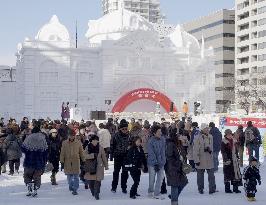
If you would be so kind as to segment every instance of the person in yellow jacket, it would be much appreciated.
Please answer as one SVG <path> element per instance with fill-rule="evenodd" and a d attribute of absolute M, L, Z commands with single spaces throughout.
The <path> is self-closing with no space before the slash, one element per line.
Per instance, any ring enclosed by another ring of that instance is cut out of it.
<path fill-rule="evenodd" d="M 129 122 L 128 127 L 129 133 L 131 131 L 135 124 L 135 118 L 132 118 L 130 124 Z"/>

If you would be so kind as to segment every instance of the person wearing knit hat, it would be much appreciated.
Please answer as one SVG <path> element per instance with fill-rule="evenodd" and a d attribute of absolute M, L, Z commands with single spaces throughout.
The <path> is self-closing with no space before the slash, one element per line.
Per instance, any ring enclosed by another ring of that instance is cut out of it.
<path fill-rule="evenodd" d="M 60 152 L 61 146 L 60 139 L 58 135 L 58 133 L 56 129 L 51 129 L 49 132 L 49 140 L 48 147 L 49 145 L 48 152 L 48 161 L 53 165 L 52 174 L 50 178 L 51 180 L 51 184 L 54 185 L 58 185 L 56 181 L 56 174 L 57 174 L 59 170 Z"/>
<path fill-rule="evenodd" d="M 129 145 L 129 139 L 128 124 L 126 120 L 122 119 L 120 122 L 119 126 L 119 130 L 114 136 L 111 141 L 111 146 L 110 148 L 111 154 L 114 158 L 114 168 L 112 186 L 111 190 L 114 194 L 115 193 L 117 188 L 119 179 L 119 174 L 122 167 L 121 181 L 121 184 L 122 192 L 127 195 L 127 188 L 128 172 L 124 165 L 125 165 L 125 158 L 127 155 L 127 153 Z"/>
<path fill-rule="evenodd" d="M 200 194 L 204 194 L 204 174 L 205 170 L 207 170 L 209 186 L 209 194 L 214 194 L 216 191 L 216 185 L 214 172 L 213 151 L 213 136 L 209 134 L 209 129 L 208 124 L 202 122 L 201 126 L 201 130 L 198 134 L 196 138 L 194 138 L 193 151 L 193 156 L 194 162 L 196 166 L 197 172 L 197 180 L 198 190 Z"/>
<path fill-rule="evenodd" d="M 128 124 L 129 125 L 127 121 L 124 119 L 123 118 L 120 122 L 119 127 L 119 129 L 128 128 Z"/>
<path fill-rule="evenodd" d="M 257 185 L 261 185 L 261 178 L 259 168 L 259 162 L 257 158 L 252 156 L 249 160 L 249 166 L 246 167 L 243 172 L 243 180 L 245 180 L 245 184 L 244 184 L 246 196 L 249 202 L 250 201 L 256 201 L 255 196 L 255 195 L 257 191 Z"/>

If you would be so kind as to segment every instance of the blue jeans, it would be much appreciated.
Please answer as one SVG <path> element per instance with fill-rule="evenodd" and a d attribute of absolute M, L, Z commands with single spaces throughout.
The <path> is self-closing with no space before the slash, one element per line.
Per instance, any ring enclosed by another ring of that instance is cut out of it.
<path fill-rule="evenodd" d="M 218 171 L 219 163 L 218 155 L 219 157 L 219 152 L 213 152 L 213 157 L 214 167 L 214 171 Z"/>
<path fill-rule="evenodd" d="M 259 159 L 259 151 L 260 145 L 250 144 L 247 146 L 249 153 L 249 160 L 253 155 L 254 157 L 253 152 L 255 152 L 255 156 L 257 159 L 258 161 Z"/>
<path fill-rule="evenodd" d="M 72 191 L 77 191 L 79 187 L 79 175 L 77 174 L 67 174 L 67 178 L 69 186 L 69 190 Z"/>
<path fill-rule="evenodd" d="M 185 186 L 171 186 L 171 201 L 174 202 L 178 202 L 178 200 L 179 196 L 182 191 L 184 187 Z"/>
<path fill-rule="evenodd" d="M 154 193 L 154 196 L 158 196 L 160 194 L 161 188 L 162 183 L 164 178 L 164 170 L 163 166 L 158 172 L 155 172 L 154 167 L 150 166 L 148 167 L 149 173 L 149 186 L 148 193 Z M 156 177 L 156 181 L 155 183 L 155 179 Z"/>

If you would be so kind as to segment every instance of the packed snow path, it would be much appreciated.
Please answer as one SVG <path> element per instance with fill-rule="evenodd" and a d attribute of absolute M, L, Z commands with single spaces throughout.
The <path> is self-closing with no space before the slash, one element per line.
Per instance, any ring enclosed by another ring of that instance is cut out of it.
<path fill-rule="evenodd" d="M 89 204 L 108 205 L 112 202 L 116 205 L 134 205 L 138 204 L 145 205 L 170 205 L 170 201 L 167 197 L 163 200 L 150 199 L 147 197 L 148 179 L 148 175 L 144 174 L 142 175 L 138 193 L 142 196 L 135 200 L 129 198 L 129 195 L 122 194 L 120 187 L 117 189 L 117 193 L 113 194 L 110 190 L 112 178 L 113 165 L 110 165 L 111 169 L 106 172 L 105 180 L 102 183 L 101 193 L 99 202 L 97 201 L 91 196 L 90 191 L 84 189 L 84 185 L 80 183 L 79 196 L 74 196 L 68 191 L 68 187 L 65 175 L 61 172 L 57 175 L 59 186 L 50 186 L 50 174 L 44 174 L 42 177 L 42 186 L 38 193 L 38 197 L 36 198 L 26 197 L 27 190 L 23 182 L 23 177 L 22 173 L 14 176 L 9 176 L 6 174 L 0 175 L 0 205 L 65 205 L 85 205 Z M 219 192 L 212 195 L 208 195 L 208 190 L 207 175 L 205 175 L 205 194 L 203 195 L 198 194 L 196 182 L 196 173 L 189 174 L 189 183 L 188 185 L 181 194 L 179 204 L 182 205 L 190 205 L 194 204 L 201 205 L 243 205 L 255 202 L 248 202 L 245 197 L 243 187 L 239 189 L 243 192 L 240 194 L 225 194 L 224 191 L 222 168 L 220 168 L 219 172 L 215 174 L 216 178 L 217 188 Z M 256 205 L 266 205 L 266 164 L 261 167 L 262 184 L 258 189 Z M 129 176 L 128 187 L 129 192 L 132 181 Z M 170 187 L 168 187 L 168 191 L 170 191 Z"/>

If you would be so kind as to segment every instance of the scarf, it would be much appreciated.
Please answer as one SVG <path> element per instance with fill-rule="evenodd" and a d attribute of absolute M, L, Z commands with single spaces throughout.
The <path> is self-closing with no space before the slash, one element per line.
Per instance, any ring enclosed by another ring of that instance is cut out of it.
<path fill-rule="evenodd" d="M 90 145 L 89 143 L 87 147 L 88 151 L 88 154 L 92 154 L 93 153 L 98 154 L 99 152 L 99 142 L 95 147 L 91 142 Z"/>

